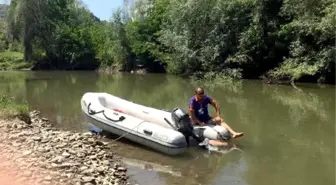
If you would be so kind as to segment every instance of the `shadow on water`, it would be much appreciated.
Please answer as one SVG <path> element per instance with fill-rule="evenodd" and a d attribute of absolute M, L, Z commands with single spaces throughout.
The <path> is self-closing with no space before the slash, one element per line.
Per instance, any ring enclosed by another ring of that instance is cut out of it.
<path fill-rule="evenodd" d="M 165 156 L 126 140 L 112 142 L 114 137 L 107 138 L 110 142 L 119 145 L 112 151 L 127 159 L 126 163 L 130 165 L 130 172 L 140 184 L 163 184 L 170 185 L 181 184 L 192 185 L 196 184 L 215 185 L 230 184 L 247 185 L 299 185 L 334 184 L 335 172 L 335 86 L 298 85 L 304 92 L 298 92 L 289 86 L 267 85 L 257 81 L 249 80 L 240 84 L 232 85 L 206 87 L 206 92 L 216 100 L 221 106 L 221 114 L 226 122 L 236 130 L 245 132 L 245 136 L 235 142 L 245 152 L 233 151 L 227 154 L 209 153 L 205 150 L 197 147 L 191 147 L 187 154 L 179 157 Z M 87 131 L 88 125 L 84 119 L 80 110 L 80 99 L 85 92 L 106 92 L 140 104 L 170 111 L 177 106 L 187 110 L 189 97 L 193 95 L 195 85 L 187 80 L 168 75 L 154 74 L 143 75 L 129 74 L 103 75 L 93 72 L 8 72 L 0 74 L 0 93 L 13 95 L 18 101 L 27 101 L 32 109 L 40 109 L 43 115 L 56 123 L 56 127 L 81 131 Z M 212 108 L 210 112 L 215 113 Z"/>
<path fill-rule="evenodd" d="M 222 170 L 223 166 L 232 170 L 237 170 L 238 166 L 233 164 L 242 160 L 242 152 L 237 145 L 235 150 L 233 147 L 224 148 L 218 151 L 209 151 L 203 148 L 198 148 L 196 142 L 192 143 L 190 148 L 186 153 L 179 155 L 173 157 L 158 153 L 147 147 L 120 137 L 120 136 L 103 131 L 93 125 L 89 130 L 97 133 L 104 138 L 116 149 L 113 151 L 122 156 L 122 160 L 129 168 L 128 172 L 139 184 L 183 184 L 187 185 L 206 184 L 212 184 L 211 181 L 220 174 L 217 173 Z M 224 175 L 225 177 L 232 178 L 230 182 L 244 182 L 238 174 L 231 174 L 230 176 Z M 222 181 L 219 182 L 221 185 Z"/>

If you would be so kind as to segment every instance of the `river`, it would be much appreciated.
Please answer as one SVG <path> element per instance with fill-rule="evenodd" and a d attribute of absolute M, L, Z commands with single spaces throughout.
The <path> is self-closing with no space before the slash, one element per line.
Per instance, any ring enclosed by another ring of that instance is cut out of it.
<path fill-rule="evenodd" d="M 186 155 L 179 157 L 165 156 L 130 142 L 117 140 L 114 152 L 123 157 L 125 162 L 129 167 L 129 175 L 141 185 L 149 184 L 162 185 L 221 185 L 225 184 L 246 185 L 314 185 L 318 184 L 335 185 L 335 86 L 311 84 L 298 84 L 303 92 L 296 91 L 292 86 L 269 85 L 256 80 L 246 80 L 242 84 L 221 86 L 214 86 L 206 88 L 206 92 L 220 103 L 222 116 L 235 130 L 244 132 L 245 136 L 236 140 L 237 147 L 242 151 L 236 150 L 226 153 L 211 153 L 199 148 L 191 148 Z M 157 108 L 171 110 L 177 106 L 187 109 L 188 100 L 193 94 L 194 85 L 187 80 L 172 76 L 160 74 L 137 75 L 128 74 L 105 75 L 92 72 L 77 72 L 69 71 L 35 72 L 28 71 L 24 72 L 0 72 L 0 93 L 13 96 L 18 101 L 27 101 L 31 109 L 41 110 L 42 114 L 56 123 L 56 127 L 69 130 L 87 131 L 88 125 L 84 119 L 80 110 L 80 98 L 86 92 L 107 92 L 138 103 Z"/>

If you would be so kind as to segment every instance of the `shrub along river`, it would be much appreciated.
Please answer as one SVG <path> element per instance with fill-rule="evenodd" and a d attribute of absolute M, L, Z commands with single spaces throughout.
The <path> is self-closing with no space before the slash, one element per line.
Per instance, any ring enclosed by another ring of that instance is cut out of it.
<path fill-rule="evenodd" d="M 165 156 L 130 142 L 124 141 L 116 141 L 115 153 L 123 157 L 125 162 L 129 167 L 129 175 L 140 184 L 171 185 L 179 184 L 190 185 L 219 185 L 226 184 L 249 185 L 314 185 L 318 184 L 331 185 L 335 184 L 335 86 L 311 84 L 299 84 L 300 92 L 290 86 L 270 85 L 253 80 L 246 80 L 242 84 L 217 87 L 206 88 L 206 92 L 220 103 L 222 116 L 235 130 L 244 132 L 245 136 L 237 140 L 236 144 L 239 149 L 224 153 L 211 153 L 199 148 L 191 148 L 186 155 L 178 157 Z M 56 127 L 70 130 L 87 131 L 88 125 L 82 115 L 80 108 L 80 98 L 86 92 L 106 92 L 138 103 L 157 108 L 171 110 L 177 106 L 187 109 L 188 100 L 193 94 L 194 85 L 190 81 L 176 77 L 162 74 L 152 74 L 144 75 L 126 74 L 106 75 L 93 72 L 61 72 L 57 71 L 47 72 L 0 72 L 0 93 L 11 95 L 19 101 L 27 101 L 31 109 L 39 109 L 43 116 L 56 123 Z M 215 113 L 211 106 L 211 112 Z"/>

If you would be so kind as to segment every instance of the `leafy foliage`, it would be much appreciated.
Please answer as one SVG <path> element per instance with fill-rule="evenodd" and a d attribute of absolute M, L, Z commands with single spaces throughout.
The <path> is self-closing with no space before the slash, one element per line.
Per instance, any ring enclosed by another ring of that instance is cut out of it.
<path fill-rule="evenodd" d="M 139 0 L 132 4 L 129 9 L 118 9 L 112 15 L 110 21 L 101 21 L 93 15 L 82 2 L 75 0 L 59 0 L 55 1 L 41 0 L 12 0 L 7 12 L 6 18 L 1 22 L 0 49 L 4 51 L 23 51 L 25 61 L 34 61 L 34 69 L 95 69 L 99 67 L 111 67 L 116 70 L 131 71 L 141 67 L 150 72 L 165 72 L 200 79 L 212 79 L 218 82 L 244 78 L 262 78 L 273 81 L 286 80 L 290 82 L 298 81 L 335 82 L 335 27 L 336 5 L 334 0 L 235 0 L 231 1 L 211 0 Z"/>

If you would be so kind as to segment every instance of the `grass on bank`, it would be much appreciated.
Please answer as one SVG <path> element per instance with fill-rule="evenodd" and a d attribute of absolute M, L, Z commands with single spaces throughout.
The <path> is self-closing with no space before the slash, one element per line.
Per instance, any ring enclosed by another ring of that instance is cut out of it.
<path fill-rule="evenodd" d="M 2 95 L 0 95 L 0 119 L 11 119 L 18 118 L 26 122 L 30 122 L 29 113 L 29 109 L 27 104 L 19 104 L 14 101 L 14 98 L 8 96 Z"/>
<path fill-rule="evenodd" d="M 228 69 L 224 71 L 219 73 L 214 72 L 200 73 L 196 73 L 192 76 L 191 77 L 191 82 L 195 85 L 199 86 L 203 86 L 207 88 L 211 88 L 220 86 L 221 87 L 238 87 L 242 85 L 242 78 L 241 74 L 239 70 L 228 70 Z"/>
<path fill-rule="evenodd" d="M 30 68 L 31 66 L 30 64 L 24 61 L 24 57 L 23 53 L 19 52 L 11 52 L 5 51 L 7 52 L 0 52 L 0 70 L 16 70 Z"/>

